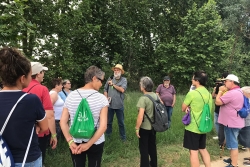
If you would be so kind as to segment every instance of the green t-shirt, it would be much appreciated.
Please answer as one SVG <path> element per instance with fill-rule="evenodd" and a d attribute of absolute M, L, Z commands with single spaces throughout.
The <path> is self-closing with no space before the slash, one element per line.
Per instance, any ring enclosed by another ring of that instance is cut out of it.
<path fill-rule="evenodd" d="M 143 108 L 146 110 L 143 112 L 146 112 L 149 117 L 149 119 L 150 117 L 152 121 L 153 119 L 153 110 L 154 112 L 153 102 L 147 97 L 143 95 L 143 96 L 140 97 L 138 102 L 136 106 L 137 106 L 139 110 L 139 108 Z M 147 130 L 151 130 L 152 128 L 151 124 L 148 119 L 146 115 L 144 114 L 143 121 L 140 127 L 141 128 Z M 157 95 L 155 93 L 151 92 L 147 94 L 151 96 L 156 100 L 157 99 Z"/>
<path fill-rule="evenodd" d="M 195 90 L 190 91 L 186 96 L 184 102 L 184 104 L 188 105 L 190 107 L 191 115 L 191 122 L 189 125 L 185 126 L 185 129 L 192 132 L 200 134 L 202 134 L 203 133 L 199 131 L 198 128 L 200 122 L 202 110 L 204 105 L 204 102 L 209 104 L 210 110 L 210 114 L 212 110 L 212 104 L 213 102 L 211 94 L 208 91 L 205 87 L 200 87 Z M 204 99 L 204 101 L 202 100 Z M 198 91 L 200 92 L 197 92 Z M 203 99 L 202 98 L 203 96 Z"/>

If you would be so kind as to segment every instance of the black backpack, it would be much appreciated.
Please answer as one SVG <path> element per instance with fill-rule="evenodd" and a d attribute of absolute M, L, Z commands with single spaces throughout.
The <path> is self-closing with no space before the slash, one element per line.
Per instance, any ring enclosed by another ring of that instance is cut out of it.
<path fill-rule="evenodd" d="M 150 122 L 153 128 L 156 132 L 163 132 L 167 130 L 168 128 L 168 115 L 165 107 L 160 101 L 157 95 L 157 100 L 154 100 L 150 95 L 146 94 L 144 95 L 146 96 L 152 101 L 154 106 L 153 121 L 150 119 L 146 112 L 144 112 L 144 113 Z"/>

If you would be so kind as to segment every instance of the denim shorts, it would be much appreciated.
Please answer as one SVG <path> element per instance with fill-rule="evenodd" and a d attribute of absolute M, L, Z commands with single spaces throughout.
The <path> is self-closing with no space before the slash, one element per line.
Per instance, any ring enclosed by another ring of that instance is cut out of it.
<path fill-rule="evenodd" d="M 42 167 L 42 154 L 38 159 L 32 162 L 25 163 L 24 167 Z M 15 163 L 15 167 L 22 167 L 22 163 Z"/>
<path fill-rule="evenodd" d="M 229 150 L 234 149 L 238 149 L 238 141 L 237 139 L 239 134 L 240 128 L 230 128 L 226 126 L 224 126 L 224 130 L 226 142 L 226 145 Z"/>

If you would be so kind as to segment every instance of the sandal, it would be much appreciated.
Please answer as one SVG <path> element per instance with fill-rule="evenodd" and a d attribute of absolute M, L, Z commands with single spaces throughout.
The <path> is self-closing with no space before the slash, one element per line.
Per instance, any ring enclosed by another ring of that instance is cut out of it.
<path fill-rule="evenodd" d="M 250 157 L 246 157 L 246 158 L 243 159 L 246 160 L 250 161 Z"/>

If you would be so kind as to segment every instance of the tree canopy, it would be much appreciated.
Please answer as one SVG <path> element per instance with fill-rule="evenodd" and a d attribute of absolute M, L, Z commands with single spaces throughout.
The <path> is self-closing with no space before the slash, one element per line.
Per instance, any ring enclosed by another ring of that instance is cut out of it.
<path fill-rule="evenodd" d="M 48 84 L 53 77 L 69 78 L 76 87 L 84 85 L 84 71 L 91 65 L 95 65 L 103 69 L 106 73 L 106 78 L 112 74 L 111 67 L 118 63 L 123 65 L 130 89 L 138 89 L 139 77 L 148 76 L 152 78 L 156 85 L 162 82 L 163 76 L 168 75 L 178 91 L 184 91 L 190 86 L 192 74 L 195 70 L 205 70 L 209 75 L 209 85 L 213 86 L 213 80 L 220 76 L 223 71 L 228 71 L 239 76 L 243 86 L 248 84 L 247 76 L 249 75 L 248 59 L 250 52 L 249 42 L 250 38 L 250 2 L 246 0 L 191 0 L 181 1 L 171 0 L 167 1 L 159 0 L 155 1 L 145 0 L 138 1 L 132 0 L 115 1 L 111 0 L 69 0 L 65 1 L 59 0 L 3 0 L 0 4 L 0 46 L 12 46 L 22 49 L 23 53 L 32 61 L 39 61 L 49 67 L 49 71 L 45 75 L 45 80 Z"/>

